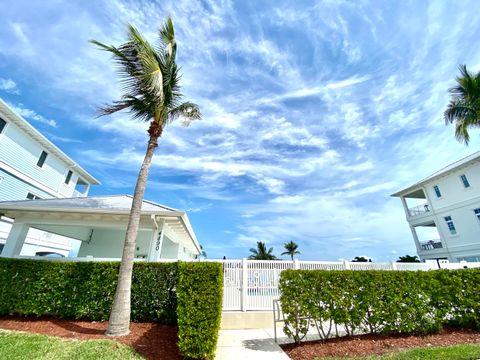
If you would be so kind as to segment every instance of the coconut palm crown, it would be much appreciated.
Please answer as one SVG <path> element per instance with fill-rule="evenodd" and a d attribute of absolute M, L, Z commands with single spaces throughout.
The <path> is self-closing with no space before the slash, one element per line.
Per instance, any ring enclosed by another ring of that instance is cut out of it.
<path fill-rule="evenodd" d="M 446 124 L 454 123 L 455 127 L 455 136 L 457 140 L 468 145 L 470 138 L 468 131 L 471 128 L 480 127 L 480 72 L 474 74 L 468 71 L 466 65 L 461 65 L 459 68 L 461 75 L 456 77 L 457 85 L 448 90 L 452 95 L 450 102 L 445 111 L 444 116 Z"/>
<path fill-rule="evenodd" d="M 90 42 L 111 54 L 119 74 L 122 96 L 111 104 L 99 108 L 99 116 L 109 115 L 122 110 L 129 111 L 133 119 L 149 122 L 148 134 L 149 138 L 145 157 L 141 166 L 134 192 L 129 220 L 126 233 L 124 247 L 119 272 L 118 282 L 110 316 L 107 334 L 117 336 L 125 335 L 129 333 L 132 272 L 136 240 L 140 218 L 143 199 L 151 161 L 159 139 L 166 125 L 179 118 L 185 119 L 184 125 L 188 125 L 190 121 L 200 119 L 201 114 L 197 105 L 189 102 L 183 102 L 179 84 L 180 76 L 176 61 L 176 51 L 177 47 L 172 19 L 168 18 L 167 22 L 159 29 L 159 42 L 155 48 L 132 26 L 128 25 L 128 38 L 126 42 L 118 46 L 106 45 L 95 40 Z"/>
<path fill-rule="evenodd" d="M 253 248 L 250 249 L 251 254 L 252 253 L 249 257 L 250 260 L 274 260 L 277 258 L 272 254 L 273 250 L 273 246 L 267 250 L 266 246 L 264 242 L 257 242 L 257 249 Z"/>
<path fill-rule="evenodd" d="M 292 262 L 294 258 L 294 255 L 298 254 L 302 254 L 297 250 L 299 245 L 292 241 L 288 241 L 290 242 L 284 244 L 284 248 L 287 250 L 280 255 L 290 255 Z"/>

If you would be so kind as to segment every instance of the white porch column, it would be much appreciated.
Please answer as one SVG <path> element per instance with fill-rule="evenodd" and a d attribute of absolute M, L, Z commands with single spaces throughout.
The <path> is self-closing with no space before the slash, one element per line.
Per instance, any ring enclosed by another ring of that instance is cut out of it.
<path fill-rule="evenodd" d="M 152 236 L 152 240 L 150 246 L 150 248 L 147 259 L 149 261 L 158 261 L 160 258 L 163 244 L 164 234 L 164 223 L 163 219 L 160 223 L 156 223 L 156 227 L 153 232 Z"/>
<path fill-rule="evenodd" d="M 419 241 L 415 228 L 415 227 L 410 225 L 410 227 L 414 240 L 417 250 L 417 254 L 421 251 L 421 247 Z"/>
<path fill-rule="evenodd" d="M 21 251 L 29 229 L 29 225 L 24 223 L 15 221 L 10 231 L 1 255 L 3 257 L 12 257 L 20 255 Z"/>
<path fill-rule="evenodd" d="M 403 206 L 404 208 L 405 214 L 407 219 L 407 221 L 410 216 L 410 212 L 409 211 L 408 206 L 404 197 L 402 195 L 400 198 Z"/>

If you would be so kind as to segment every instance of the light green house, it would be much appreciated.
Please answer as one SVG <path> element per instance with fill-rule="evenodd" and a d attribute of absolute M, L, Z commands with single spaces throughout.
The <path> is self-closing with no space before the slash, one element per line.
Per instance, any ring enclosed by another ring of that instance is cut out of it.
<path fill-rule="evenodd" d="M 127 195 L 77 198 L 43 199 L 0 202 L 0 215 L 9 217 L 15 220 L 2 253 L 1 257 L 15 257 L 19 256 L 29 229 L 33 228 L 75 239 L 81 241 L 78 257 L 120 259 L 121 257 L 132 197 Z M 156 261 L 160 259 L 176 259 L 185 260 L 192 259 L 201 254 L 200 247 L 186 213 L 181 211 L 145 200 L 143 203 L 135 255 L 136 259 L 145 259 L 149 261 Z"/>

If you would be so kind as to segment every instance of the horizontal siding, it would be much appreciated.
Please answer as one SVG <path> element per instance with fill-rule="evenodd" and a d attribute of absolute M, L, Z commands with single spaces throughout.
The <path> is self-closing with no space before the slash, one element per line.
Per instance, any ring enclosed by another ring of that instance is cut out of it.
<path fill-rule="evenodd" d="M 68 171 L 67 164 L 62 161 L 47 151 L 48 155 L 42 169 L 36 165 L 40 155 L 45 149 L 33 139 L 32 139 L 13 123 L 9 122 L 3 133 L 0 136 L 0 160 L 6 163 L 16 169 L 58 192 L 63 196 L 68 197 L 72 196 L 78 176 L 75 172 L 69 185 L 64 184 L 65 177 Z"/>
<path fill-rule="evenodd" d="M 34 193 L 34 194 L 43 198 L 51 198 L 52 196 L 45 192 L 11 175 L 0 169 L 0 201 L 25 200 L 28 192 Z"/>

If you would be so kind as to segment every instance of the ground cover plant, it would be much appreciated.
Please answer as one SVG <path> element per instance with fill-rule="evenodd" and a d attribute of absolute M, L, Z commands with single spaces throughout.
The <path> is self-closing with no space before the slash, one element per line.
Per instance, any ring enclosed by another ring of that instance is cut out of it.
<path fill-rule="evenodd" d="M 421 348 L 393 352 L 381 355 L 375 355 L 363 357 L 355 357 L 356 360 L 475 360 L 480 358 L 480 344 L 464 344 L 462 345 L 457 345 L 445 347 Z M 345 357 L 324 357 L 322 358 L 317 358 L 314 360 L 345 360 Z"/>
<path fill-rule="evenodd" d="M 113 360 L 121 359 L 130 360 L 139 360 L 144 359 L 131 348 L 113 340 L 68 340 L 50 336 L 11 331 L 0 330 L 0 358 L 4 360 L 36 359 L 41 360 L 53 359 L 60 360 L 64 359 L 85 360 L 92 360 L 96 359 Z"/>

